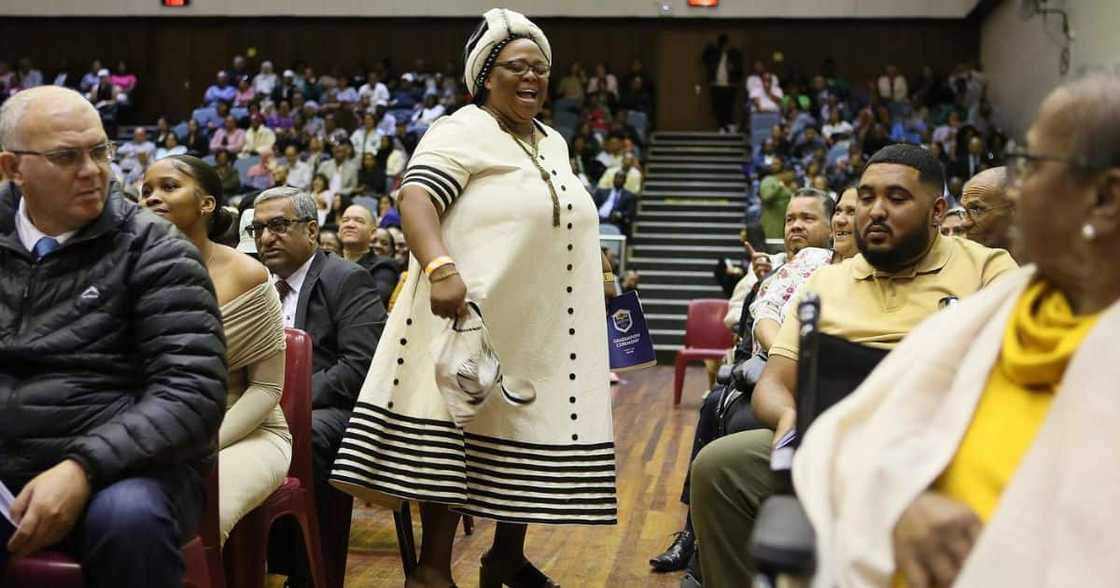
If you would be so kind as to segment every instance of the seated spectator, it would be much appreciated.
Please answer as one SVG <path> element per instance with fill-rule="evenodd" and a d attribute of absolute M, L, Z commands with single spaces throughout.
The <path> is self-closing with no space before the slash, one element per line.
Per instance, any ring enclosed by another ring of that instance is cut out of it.
<path fill-rule="evenodd" d="M 618 101 L 619 97 L 619 88 L 616 76 L 608 71 L 606 64 L 602 63 L 596 64 L 594 74 L 587 80 L 587 95 L 595 95 L 602 92 L 606 94 L 610 103 L 614 103 Z"/>
<path fill-rule="evenodd" d="M 243 78 L 250 78 L 252 74 L 249 70 L 246 61 L 243 55 L 235 55 L 231 61 L 231 67 L 227 72 L 228 76 L 231 80 L 235 80 Z"/>
<path fill-rule="evenodd" d="M 818 150 L 826 148 L 826 143 L 820 136 L 816 128 L 808 125 L 793 144 L 792 152 L 795 157 L 802 159 L 810 156 Z"/>
<path fill-rule="evenodd" d="M 948 152 L 952 149 L 954 149 L 957 142 L 957 134 L 961 128 L 961 118 L 959 113 L 952 111 L 948 116 L 947 122 L 934 129 L 932 137 L 932 141 L 940 143 L 944 151 Z"/>
<path fill-rule="evenodd" d="M 157 148 L 165 147 L 166 139 L 169 134 L 173 134 L 169 122 L 165 116 L 160 116 L 157 120 L 157 127 L 156 136 L 154 142 Z"/>
<path fill-rule="evenodd" d="M 828 249 L 830 234 L 830 219 L 834 217 L 832 200 L 823 192 L 802 189 L 789 200 L 784 229 L 784 250 L 775 266 L 758 266 L 762 272 L 740 280 L 724 320 L 728 328 L 753 338 L 752 355 L 761 354 L 759 361 L 765 361 L 765 354 L 785 316 L 782 310 L 798 286 L 816 270 L 833 262 L 834 254 Z M 692 460 L 709 443 L 720 436 L 717 420 L 725 420 L 726 435 L 760 427 L 751 415 L 746 402 L 740 402 L 736 416 L 718 412 L 728 394 L 750 394 L 750 390 L 731 391 L 721 386 L 713 389 L 702 403 L 691 455 Z M 667 551 L 649 561 L 656 571 L 675 571 L 683 569 L 693 554 L 694 534 L 691 515 Z M 689 504 L 690 478 L 686 476 L 681 497 L 681 503 Z M 743 305 L 750 298 L 749 314 L 743 315 Z M 837 263 L 844 259 L 836 255 Z"/>
<path fill-rule="evenodd" d="M 612 133 L 605 141 L 604 148 L 595 159 L 603 166 L 604 171 L 605 170 L 617 167 L 621 167 L 624 154 L 624 136 L 620 133 Z"/>
<path fill-rule="evenodd" d="M 359 101 L 359 98 L 357 90 L 351 86 L 349 78 L 345 76 L 341 76 L 338 80 L 338 86 L 337 99 L 340 104 L 344 105 L 351 106 Z"/>
<path fill-rule="evenodd" d="M 792 194 L 794 186 L 794 171 L 781 169 L 763 179 L 759 186 L 759 196 L 762 202 L 762 213 L 761 224 L 767 239 L 778 239 L 783 235 L 785 223 L 785 212 Z"/>
<path fill-rule="evenodd" d="M 877 81 L 877 89 L 879 97 L 885 101 L 890 102 L 900 102 L 908 98 L 908 86 L 906 78 L 898 72 L 897 67 L 893 65 L 885 65 L 884 74 L 879 77 Z"/>
<path fill-rule="evenodd" d="M 224 194 L 240 194 L 242 191 L 240 176 L 238 170 L 232 165 L 233 157 L 228 151 L 220 150 L 214 153 L 215 161 L 215 171 L 218 175 L 221 181 Z"/>
<path fill-rule="evenodd" d="M 941 222 L 939 230 L 941 235 L 949 237 L 959 236 L 960 237 L 966 237 L 965 221 L 966 213 L 964 209 L 959 207 L 955 207 L 946 212 L 944 218 Z"/>
<path fill-rule="evenodd" d="M 111 82 L 111 77 L 108 69 L 102 69 L 98 71 L 98 78 L 97 83 L 92 86 L 86 96 L 89 101 L 94 104 L 95 108 L 101 113 L 103 119 L 116 120 L 116 116 L 119 105 L 118 100 L 120 96 L 121 90 Z"/>
<path fill-rule="evenodd" d="M 817 581 L 821 585 L 1023 586 L 1050 583 L 1073 586 L 1107 583 L 1120 572 L 1110 553 L 1120 525 L 1112 505 L 1118 463 L 1110 456 L 1117 443 L 1114 422 L 1118 411 L 1115 341 L 1120 329 L 1120 268 L 1114 261 L 1120 246 L 1118 215 L 1120 79 L 1113 74 L 1097 74 L 1060 86 L 1045 99 L 1027 136 L 1026 149 L 1010 157 L 1010 184 L 1019 196 L 1017 227 L 1031 265 L 918 327 L 851 397 L 814 421 L 794 463 L 794 483 L 816 531 Z M 1061 160 L 1035 159 L 1043 154 L 1064 154 Z"/>
<path fill-rule="evenodd" d="M 247 178 L 247 183 L 252 189 L 262 191 L 275 186 L 273 173 L 276 166 L 273 157 L 272 151 L 270 147 L 265 147 L 259 153 L 260 157 L 259 161 L 248 169 L 246 174 Z"/>
<path fill-rule="evenodd" d="M 319 249 L 325 252 L 336 255 L 341 255 L 342 250 L 340 241 L 336 232 L 332 230 L 321 230 L 319 233 L 318 244 L 319 242 Z"/>
<path fill-rule="evenodd" d="M 354 193 L 358 194 L 373 195 L 379 195 L 384 194 L 387 183 L 385 173 L 378 163 L 375 153 L 367 152 L 361 158 L 361 167 L 358 172 L 357 184 Z"/>
<path fill-rule="evenodd" d="M 121 145 L 117 150 L 122 170 L 128 172 L 138 165 L 140 153 L 143 153 L 149 161 L 153 160 L 156 152 L 156 147 L 154 143 L 148 139 L 147 132 L 144 127 L 139 126 L 134 129 L 132 140 Z"/>
<path fill-rule="evenodd" d="M 376 119 L 374 114 L 368 112 L 363 114 L 361 120 L 363 124 L 350 135 L 349 140 L 353 146 L 356 153 L 361 156 L 367 153 L 375 153 L 379 150 L 381 142 L 381 135 L 376 126 Z"/>
<path fill-rule="evenodd" d="M 216 83 L 208 87 L 204 94 L 203 100 L 204 104 L 215 108 L 219 102 L 224 102 L 228 104 L 234 103 L 237 93 L 237 88 L 231 85 L 228 73 L 221 69 L 217 74 L 216 79 Z"/>
<path fill-rule="evenodd" d="M 257 113 L 251 116 L 250 121 L 250 127 L 245 132 L 245 141 L 239 157 L 246 157 L 256 154 L 262 154 L 266 150 L 271 151 L 276 142 L 276 135 L 272 129 L 264 125 L 264 118 L 261 114 Z"/>
<path fill-rule="evenodd" d="M 303 190 L 309 189 L 312 176 L 312 168 L 311 164 L 300 159 L 297 147 L 293 145 L 288 145 L 284 151 L 284 160 L 281 164 L 287 168 L 286 185 Z"/>
<path fill-rule="evenodd" d="M 242 78 L 237 81 L 237 89 L 233 101 L 234 107 L 246 108 L 255 101 L 257 95 L 251 83 L 248 79 Z"/>
<path fill-rule="evenodd" d="M 601 189 L 612 187 L 615 175 L 620 172 L 625 174 L 626 178 L 625 185 L 625 189 L 635 195 L 642 193 L 642 186 L 643 178 L 639 163 L 632 152 L 626 152 L 623 156 L 621 165 L 616 167 L 608 168 L 600 179 L 598 186 Z"/>
<path fill-rule="evenodd" d="M 403 272 L 407 269 L 411 252 L 409 245 L 403 232 L 400 227 L 390 227 L 387 229 L 393 238 L 394 246 L 394 256 Z"/>
<path fill-rule="evenodd" d="M 44 84 L 44 77 L 41 71 L 35 67 L 29 58 L 25 57 L 20 59 L 17 64 L 17 76 L 19 80 L 19 86 L 21 90 L 24 90 L 40 86 Z"/>
<path fill-rule="evenodd" d="M 329 159 L 332 156 L 325 149 L 323 141 L 320 138 L 312 136 L 308 142 L 308 146 L 303 158 L 311 168 L 312 177 L 317 174 L 322 163 Z"/>
<path fill-rule="evenodd" d="M 97 59 L 94 59 L 90 68 L 81 78 L 78 89 L 84 94 L 88 93 L 91 89 L 99 83 L 99 72 L 102 68 L 101 61 Z"/>
<path fill-rule="evenodd" d="M 202 110 L 198 113 L 192 114 L 192 119 L 198 121 L 203 128 L 210 132 L 217 130 L 223 126 L 225 118 L 230 115 L 230 102 L 220 101 L 212 106 L 212 110 Z"/>
<path fill-rule="evenodd" d="M 360 205 L 351 205 L 345 209 L 340 219 L 338 235 L 342 248 L 342 255 L 347 260 L 358 264 L 370 272 L 375 284 L 375 289 L 383 304 L 387 305 L 396 287 L 400 272 L 392 255 L 384 255 L 384 245 L 379 246 L 381 253 L 375 252 L 371 247 L 377 227 L 372 212 Z M 383 233 L 382 239 L 386 239 L 387 233 Z"/>
<path fill-rule="evenodd" d="M 583 105 L 585 96 L 584 89 L 587 84 L 586 75 L 580 62 L 573 62 L 569 67 L 568 74 L 562 78 L 556 88 L 557 94 L 557 101 L 564 100 L 570 104 L 577 108 Z"/>
<path fill-rule="evenodd" d="M 614 225 L 624 234 L 629 234 L 630 226 L 636 213 L 637 204 L 635 195 L 624 187 L 627 179 L 627 173 L 620 170 L 614 176 L 612 188 L 600 188 L 595 192 L 594 201 L 599 213 L 600 223 Z"/>
<path fill-rule="evenodd" d="M 321 174 L 316 174 L 312 179 L 310 189 L 310 193 L 314 200 L 316 205 L 316 219 L 320 226 L 337 226 L 337 222 L 333 213 L 334 209 L 334 204 L 337 197 L 334 191 L 330 189 L 329 181 L 325 175 Z"/>
<path fill-rule="evenodd" d="M 425 96 L 423 108 L 419 109 L 413 117 L 412 122 L 413 126 L 418 129 L 426 129 L 436 120 L 444 115 L 446 111 L 445 107 L 437 102 L 437 97 L 434 95 Z"/>
<path fill-rule="evenodd" d="M 349 196 L 356 190 L 358 183 L 358 170 L 359 164 L 355 158 L 350 157 L 350 145 L 347 141 L 333 145 L 333 158 L 321 164 L 318 169 L 318 173 L 324 175 L 328 180 L 329 186 L 332 192 Z"/>
<path fill-rule="evenodd" d="M 831 186 L 847 186 L 856 183 L 863 170 L 863 153 L 858 144 L 854 143 L 849 148 L 848 156 L 838 159 L 832 171 L 829 175 L 829 182 Z"/>
<path fill-rule="evenodd" d="M 387 194 L 382 194 L 378 199 L 378 206 L 377 215 L 379 228 L 397 227 L 401 228 L 401 218 L 395 202 L 395 192 L 393 195 Z M 395 247 L 390 251 L 389 256 L 393 256 L 391 255 Z M 376 246 L 376 237 L 374 243 Z"/>
<path fill-rule="evenodd" d="M 832 110 L 829 115 L 828 121 L 822 128 L 822 132 L 825 139 L 829 144 L 851 137 L 853 130 L 851 123 L 841 119 L 839 110 Z"/>
<path fill-rule="evenodd" d="M 777 76 L 767 71 L 760 60 L 754 63 L 754 74 L 748 77 L 746 85 L 748 100 L 753 112 L 779 112 L 781 101 L 784 95 Z"/>
<path fill-rule="evenodd" d="M 366 81 L 358 90 L 359 98 L 369 96 L 370 104 L 375 107 L 382 103 L 387 105 L 391 97 L 388 87 L 380 81 L 380 77 L 377 72 L 372 71 L 367 74 Z"/>
<path fill-rule="evenodd" d="M 377 119 L 377 130 L 384 136 L 392 136 L 395 134 L 398 122 L 393 114 L 388 112 L 388 102 L 374 102 Z"/>
<path fill-rule="evenodd" d="M 273 65 L 271 61 L 266 60 L 261 62 L 259 73 L 253 77 L 252 83 L 252 87 L 255 93 L 260 96 L 265 97 L 271 96 L 277 88 L 278 78 L 274 71 Z"/>
<path fill-rule="evenodd" d="M 163 146 L 159 147 L 156 151 L 154 159 L 157 161 L 173 155 L 185 155 L 188 151 L 187 146 L 180 144 L 177 135 L 173 132 L 169 132 L 165 138 Z"/>
<path fill-rule="evenodd" d="M 856 209 L 856 240 L 861 254 L 843 263 L 818 270 L 798 290 L 817 293 L 821 300 L 819 328 L 824 333 L 880 349 L 891 349 L 922 320 L 936 312 L 943 297 L 964 298 L 1017 268 L 1005 251 L 988 249 L 969 240 L 941 238 L 935 226 L 945 209 L 943 169 L 927 150 L 912 145 L 893 145 L 873 155 L 860 179 Z M 693 463 L 691 502 L 706 587 L 736 586 L 755 573 L 745 548 L 759 505 L 773 489 L 769 462 L 772 443 L 794 428 L 796 420 L 795 404 L 799 322 L 796 317 L 797 294 L 770 350 L 767 364 L 750 400 L 755 414 L 767 428 L 731 435 L 712 442 L 702 450 Z M 891 297 L 882 295 L 884 287 L 890 287 Z"/>
<path fill-rule="evenodd" d="M 222 419 L 226 392 L 226 344 L 213 288 L 199 253 L 166 222 L 156 220 L 112 190 L 109 180 L 110 143 L 95 108 L 76 91 L 48 85 L 18 93 L 0 107 L 0 167 L 12 181 L 0 187 L 0 225 L 4 254 L 0 256 L 0 324 L 29 326 L 7 330 L 0 340 L 0 419 L 0 482 L 15 494 L 10 513 L 18 527 L 5 549 L 18 558 L 49 548 L 65 551 L 80 559 L 85 585 L 129 588 L 184 585 L 181 546 L 195 535 L 202 513 L 206 477 L 214 464 L 214 439 Z M 92 194 L 74 194 L 92 187 Z"/>
<path fill-rule="evenodd" d="M 227 345 L 229 376 L 226 412 L 218 432 L 220 539 L 224 543 L 232 529 L 243 516 L 265 501 L 285 480 L 291 462 L 292 438 L 279 403 L 283 389 L 285 364 L 283 323 L 279 298 L 270 282 L 267 269 L 256 260 L 214 240 L 237 223 L 237 213 L 221 207 L 224 201 L 220 179 L 210 166 L 195 157 L 179 156 L 152 165 L 144 179 L 142 195 L 147 209 L 171 222 L 193 243 L 206 262 L 220 308 Z"/>
<path fill-rule="evenodd" d="M 988 247 L 1011 251 L 1011 225 L 1014 219 L 1016 204 L 1008 195 L 1007 167 L 997 167 L 980 172 L 965 184 L 962 191 L 961 205 L 965 213 L 963 227 L 969 238 Z"/>
<path fill-rule="evenodd" d="M 235 155 L 241 153 L 246 143 L 246 135 L 243 129 L 238 128 L 236 120 L 231 114 L 224 119 L 224 126 L 213 133 L 210 142 L 210 153 L 217 154 L 220 150 Z"/>
<path fill-rule="evenodd" d="M 994 165 L 994 159 L 991 154 L 986 152 L 983 139 L 978 135 L 970 138 L 967 143 L 967 152 L 952 165 L 953 169 L 949 174 L 958 176 L 965 180 L 971 178 Z"/>
<path fill-rule="evenodd" d="M 316 220 L 316 206 L 310 195 L 292 188 L 282 187 L 264 192 L 254 200 L 254 219 L 250 226 L 262 261 L 272 273 L 272 281 L 280 295 L 284 325 L 306 331 L 313 340 L 312 378 L 312 454 L 316 496 L 325 496 L 329 490 L 327 483 L 330 470 L 386 320 L 386 313 L 370 274 L 360 267 L 335 256 L 318 251 L 318 224 Z M 328 520 L 323 513 L 324 500 L 317 502 L 321 520 Z M 299 578 L 291 583 L 299 585 L 306 578 Z M 299 574 L 298 567 L 291 574 Z"/>

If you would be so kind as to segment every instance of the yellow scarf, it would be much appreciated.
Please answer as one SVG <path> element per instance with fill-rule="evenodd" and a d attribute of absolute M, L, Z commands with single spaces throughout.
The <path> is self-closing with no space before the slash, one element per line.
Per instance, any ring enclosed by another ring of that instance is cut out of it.
<path fill-rule="evenodd" d="M 1010 382 L 1020 387 L 1054 389 L 1060 381 L 1070 359 L 1099 317 L 1100 313 L 1078 316 L 1074 314 L 1065 296 L 1047 282 L 1039 281 L 1027 288 L 1014 311 L 1010 324 L 1004 336 L 999 366 Z"/>

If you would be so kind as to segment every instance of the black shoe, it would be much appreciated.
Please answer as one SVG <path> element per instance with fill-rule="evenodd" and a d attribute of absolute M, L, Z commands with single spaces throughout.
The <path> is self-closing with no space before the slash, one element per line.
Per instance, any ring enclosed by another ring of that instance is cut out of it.
<path fill-rule="evenodd" d="M 650 565 L 658 572 L 668 572 L 684 570 L 693 554 L 695 543 L 695 537 L 693 532 L 687 528 L 675 534 L 674 542 L 663 553 L 649 560 Z"/>

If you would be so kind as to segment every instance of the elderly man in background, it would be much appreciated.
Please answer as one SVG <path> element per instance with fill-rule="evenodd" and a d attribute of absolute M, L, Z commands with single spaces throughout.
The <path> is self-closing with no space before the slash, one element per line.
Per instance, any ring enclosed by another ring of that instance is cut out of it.
<path fill-rule="evenodd" d="M 961 201 L 965 214 L 963 226 L 969 238 L 991 248 L 1011 250 L 1011 229 L 1015 212 L 1015 204 L 1008 194 L 1007 168 L 997 167 L 983 171 L 969 180 L 964 186 Z"/>
<path fill-rule="evenodd" d="M 110 190 L 109 165 L 114 151 L 94 107 L 73 90 L 50 86 L 20 92 L 0 107 L 0 168 L 11 181 L 0 190 L 0 336 L 0 476 L 0 481 L 17 495 L 10 511 L 19 527 L 4 548 L 18 558 L 54 545 L 80 558 L 86 587 L 182 586 L 184 570 L 180 546 L 194 535 L 203 506 L 204 480 L 213 466 L 216 436 L 225 408 L 227 370 L 221 318 L 211 282 L 196 249 L 166 222 L 160 221 Z"/>
<path fill-rule="evenodd" d="M 254 155 L 261 155 L 266 150 L 271 151 L 276 141 L 276 137 L 275 132 L 264 124 L 264 117 L 258 113 L 254 113 L 250 120 L 250 128 L 244 132 L 244 142 L 239 157 L 248 157 Z"/>
<path fill-rule="evenodd" d="M 375 282 L 377 292 L 386 308 L 398 281 L 400 273 L 391 252 L 386 255 L 379 255 L 372 247 L 376 229 L 375 219 L 371 211 L 363 205 L 355 204 L 345 208 L 340 219 L 338 235 L 344 258 L 359 265 L 369 271 Z M 388 233 L 383 233 L 382 238 L 388 237 Z M 386 252 L 382 245 L 382 253 Z"/>

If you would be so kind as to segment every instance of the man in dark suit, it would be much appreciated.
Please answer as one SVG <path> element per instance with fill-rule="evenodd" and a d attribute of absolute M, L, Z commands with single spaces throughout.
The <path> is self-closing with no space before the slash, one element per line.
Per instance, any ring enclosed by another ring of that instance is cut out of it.
<path fill-rule="evenodd" d="M 386 312 L 369 273 L 359 266 L 319 250 L 315 203 L 310 195 L 295 188 L 281 187 L 264 191 L 255 199 L 253 229 L 260 258 L 274 275 L 273 279 L 281 298 L 285 324 L 308 332 L 314 343 L 312 387 L 314 468 L 316 481 L 325 483 L 351 412 L 365 378 L 386 319 Z"/>
<path fill-rule="evenodd" d="M 315 201 L 311 195 L 291 187 L 279 187 L 264 191 L 255 198 L 252 229 L 260 259 L 273 274 L 273 282 L 280 296 L 285 325 L 307 331 L 313 340 L 312 385 L 312 453 L 318 512 L 322 526 L 330 520 L 329 513 L 338 508 L 333 497 L 341 495 L 327 484 L 333 462 L 386 321 L 386 311 L 369 272 L 357 265 L 318 249 L 318 227 Z M 289 573 L 289 586 L 308 586 L 307 561 L 282 551 L 291 541 L 277 542 L 278 550 L 269 560 L 281 563 L 273 570 Z M 345 548 L 332 545 L 330 530 L 322 527 L 325 544 L 333 550 Z M 292 537 L 291 529 L 278 529 L 281 537 Z"/>
<path fill-rule="evenodd" d="M 612 187 L 608 189 L 604 188 L 596 190 L 594 197 L 594 201 L 599 210 L 600 223 L 615 225 L 624 234 L 629 236 L 630 228 L 636 209 L 636 200 L 634 194 L 624 189 L 624 185 L 627 177 L 627 171 L 620 171 L 615 174 Z"/>

